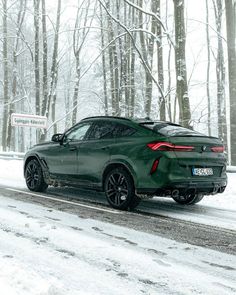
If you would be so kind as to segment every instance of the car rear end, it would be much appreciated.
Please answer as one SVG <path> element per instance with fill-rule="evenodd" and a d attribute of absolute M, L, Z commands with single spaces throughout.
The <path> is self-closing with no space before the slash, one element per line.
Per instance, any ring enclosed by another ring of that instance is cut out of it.
<path fill-rule="evenodd" d="M 153 131 L 153 137 L 143 138 L 146 143 L 145 152 L 141 153 L 141 159 L 137 159 L 136 170 L 138 170 L 137 193 L 139 194 L 162 195 L 171 196 L 193 194 L 202 194 L 206 195 L 211 194 L 222 193 L 227 185 L 226 164 L 226 158 L 223 145 L 219 139 L 214 137 L 209 137 L 199 133 L 174 124 L 163 122 L 143 122 L 139 126 Z"/>

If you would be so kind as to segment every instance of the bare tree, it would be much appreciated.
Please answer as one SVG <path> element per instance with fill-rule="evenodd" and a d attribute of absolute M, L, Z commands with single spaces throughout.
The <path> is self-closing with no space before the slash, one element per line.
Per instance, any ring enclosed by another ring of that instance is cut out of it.
<path fill-rule="evenodd" d="M 148 68 L 149 69 L 145 71 L 145 113 L 147 117 L 150 117 L 152 98 L 153 89 L 152 78 L 149 73 L 152 72 L 153 64 L 154 41 L 153 37 L 146 39 L 143 30 L 143 25 L 144 21 L 143 16 L 143 12 L 139 10 L 139 21 L 140 27 L 142 30 L 140 32 L 140 41 L 142 52 L 143 57 Z M 151 29 L 150 29 L 153 34 L 155 34 L 156 30 L 156 19 L 152 15 L 151 20 Z M 156 0 L 152 0 L 151 3 L 151 10 L 154 15 L 157 11 L 157 2 Z M 143 7 L 143 0 L 139 0 L 139 7 Z"/>
<path fill-rule="evenodd" d="M 210 88 L 210 84 L 209 86 L 210 80 L 210 65 L 211 59 L 210 50 L 210 46 L 209 27 L 209 5 L 208 0 L 205 0 L 206 8 L 206 32 L 207 50 L 207 76 L 206 85 L 207 103 L 208 108 L 207 121 L 208 131 L 208 135 L 211 136 L 211 105 Z"/>
<path fill-rule="evenodd" d="M 175 113 L 174 111 L 174 116 L 172 116 L 171 99 L 171 86 L 172 82 L 171 67 L 171 60 L 172 48 L 173 48 L 171 43 L 169 39 L 168 41 L 168 49 L 167 68 L 168 75 L 167 84 L 167 91 L 166 102 L 167 100 L 166 106 L 168 114 L 169 120 L 172 121 L 172 119 L 175 123 L 175 121 L 173 117 L 175 117 Z M 165 14 L 166 14 L 165 26 L 168 32 L 169 29 L 168 22 L 168 14 L 169 8 L 168 1 L 166 1 L 166 10 Z M 176 104 L 176 98 L 175 96 L 174 107 Z"/>
<path fill-rule="evenodd" d="M 12 93 L 11 102 L 9 106 L 8 128 L 7 141 L 7 149 L 10 149 L 14 142 L 12 140 L 13 127 L 11 125 L 11 115 L 14 111 L 14 106 L 17 93 L 17 75 L 18 51 L 20 38 L 21 30 L 23 23 L 25 15 L 26 9 L 26 5 L 27 1 L 25 0 L 20 0 L 18 14 L 17 13 L 16 31 L 16 35 L 13 48 L 13 59 L 12 64 L 13 68 L 12 75 Z"/>
<path fill-rule="evenodd" d="M 218 125 L 218 135 L 224 142 L 227 147 L 227 133 L 226 116 L 226 112 L 225 89 L 225 66 L 224 57 L 223 44 L 221 36 L 222 32 L 222 15 L 223 13 L 222 0 L 213 0 L 214 9 L 215 13 L 216 26 L 217 30 L 217 46 L 216 67 L 217 89 L 217 103 Z"/>
<path fill-rule="evenodd" d="M 74 90 L 73 101 L 72 123 L 73 126 L 76 123 L 77 119 L 77 112 L 79 88 L 81 75 L 81 52 L 87 36 L 90 30 L 91 22 L 92 24 L 93 17 L 91 18 L 88 17 L 89 13 L 90 4 L 90 0 L 89 0 L 85 3 L 84 7 L 84 2 L 78 7 L 76 17 L 75 25 L 73 35 L 73 50 L 75 58 L 75 66 L 76 74 Z"/>
<path fill-rule="evenodd" d="M 108 97 L 107 80 L 107 73 L 106 58 L 104 50 L 102 53 L 102 63 L 103 79 L 103 83 L 104 101 L 104 105 L 105 115 L 108 115 Z M 105 36 L 104 31 L 103 31 L 105 27 L 104 24 L 102 9 L 101 4 L 99 5 L 100 13 L 100 17 L 101 35 L 101 45 L 103 49 L 105 46 Z"/>
<path fill-rule="evenodd" d="M 126 63 L 125 70 L 127 79 L 125 88 L 126 90 L 125 98 L 125 102 L 127 113 L 128 116 L 132 117 L 134 116 L 135 108 L 135 95 L 136 91 L 135 80 L 135 70 L 136 52 L 134 47 L 133 47 L 131 38 L 129 36 L 125 36 L 126 40 L 125 45 L 126 51 L 125 49 L 126 57 Z M 130 21 L 130 25 L 132 26 L 136 21 L 137 16 L 133 7 L 129 6 L 127 18 L 127 22 Z M 133 34 L 133 38 L 134 42 L 136 42 L 137 34 Z M 124 7 L 127 7 L 127 4 L 125 3 Z M 127 14 L 127 10 L 126 8 L 126 12 Z"/>
<path fill-rule="evenodd" d="M 48 95 L 48 53 L 47 36 L 47 32 L 46 13 L 45 0 L 41 0 L 42 8 L 42 31 L 43 51 L 43 75 L 42 82 L 43 80 L 42 86 L 43 98 L 42 103 L 41 114 L 44 116 L 46 112 L 47 103 Z"/>
<path fill-rule="evenodd" d="M 7 146 L 7 132 L 8 112 L 9 92 L 9 87 L 8 66 L 8 36 L 7 15 L 7 0 L 2 0 L 3 8 L 3 75 L 4 79 L 3 83 L 4 91 L 4 95 L 3 93 L 4 98 L 3 102 L 4 102 L 3 118 L 2 133 L 2 145 L 3 151 L 5 151 Z"/>
<path fill-rule="evenodd" d="M 236 108 L 236 46 L 235 42 L 236 38 L 236 4 L 234 0 L 225 0 L 226 16 L 227 35 L 228 57 L 228 64 L 229 86 L 230 108 L 230 138 L 231 160 L 231 164 L 236 166 Z"/>
<path fill-rule="evenodd" d="M 175 35 L 175 56 L 176 78 L 176 95 L 178 100 L 179 106 L 179 120 L 182 125 L 186 127 L 190 127 L 190 121 L 191 117 L 190 110 L 190 105 L 188 93 L 187 80 L 187 75 L 186 62 L 185 51 L 186 37 L 185 28 L 184 5 L 184 0 L 174 0 Z"/>
<path fill-rule="evenodd" d="M 117 49 L 116 42 L 112 42 L 111 46 L 109 46 L 108 50 L 109 62 L 110 82 L 111 96 L 112 114 L 116 116 L 118 116 L 120 113 L 119 93 L 120 89 L 119 87 L 120 83 L 119 79 L 120 79 L 119 73 L 118 54 Z M 115 36 L 114 26 L 113 25 L 112 19 L 108 14 L 107 16 L 108 37 L 109 44 L 114 38 Z M 106 4 L 106 9 L 109 10 L 111 9 L 111 2 L 112 1 L 108 0 Z M 100 4 L 102 5 L 101 1 Z"/>
<path fill-rule="evenodd" d="M 51 71 L 51 82 L 49 95 L 48 100 L 48 108 L 50 107 L 50 103 L 52 100 L 52 121 L 55 122 L 56 112 L 56 99 L 57 97 L 56 90 L 58 79 L 58 55 L 59 35 L 60 26 L 61 10 L 61 0 L 58 0 L 57 13 L 56 19 L 55 34 L 54 40 L 53 57 Z M 54 124 L 54 133 L 57 133 L 57 124 Z M 49 113 L 49 108 L 48 111 Z"/>
<path fill-rule="evenodd" d="M 39 60 L 40 56 L 39 45 L 39 6 L 40 0 L 34 0 L 34 28 L 35 30 L 34 55 L 35 69 L 34 67 L 35 75 L 35 99 L 36 115 L 40 115 L 40 71 Z"/>
<path fill-rule="evenodd" d="M 164 78 L 163 59 L 163 53 L 162 34 L 162 27 L 160 23 L 161 22 L 156 22 L 156 33 L 158 38 L 157 47 L 157 53 L 158 73 L 158 82 L 164 93 Z M 159 103 L 159 108 L 160 120 L 166 120 L 165 104 L 165 100 L 159 93 L 158 97 Z M 161 15 L 161 0 L 156 0 L 157 9 L 157 13 L 160 19 Z"/>

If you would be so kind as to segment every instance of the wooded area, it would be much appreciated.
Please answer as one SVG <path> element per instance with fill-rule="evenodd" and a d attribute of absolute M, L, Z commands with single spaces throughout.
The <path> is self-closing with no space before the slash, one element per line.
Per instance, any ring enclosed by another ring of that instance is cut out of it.
<path fill-rule="evenodd" d="M 200 7 L 197 11 L 196 1 L 172 0 L 96 0 L 57 0 L 2 0 L 0 5 L 1 17 L 1 33 L 0 98 L 1 150 L 24 151 L 37 142 L 49 139 L 53 133 L 62 132 L 86 116 L 99 115 L 110 115 L 132 117 L 149 117 L 153 119 L 172 121 L 207 134 L 220 137 L 224 143 L 229 156 L 229 162 L 236 166 L 236 5 L 235 0 L 198 0 Z M 10 117 L 12 113 L 32 114 L 46 116 L 49 122 L 47 130 L 11 126 Z"/>

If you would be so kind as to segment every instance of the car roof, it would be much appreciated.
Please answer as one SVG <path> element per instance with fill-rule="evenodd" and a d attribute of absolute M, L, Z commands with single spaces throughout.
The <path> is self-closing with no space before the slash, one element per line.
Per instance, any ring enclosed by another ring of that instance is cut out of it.
<path fill-rule="evenodd" d="M 166 121 L 152 120 L 149 118 L 148 117 L 144 118 L 131 118 L 115 116 L 90 116 L 92 117 L 87 117 L 81 120 L 81 121 L 92 120 L 94 119 L 97 120 L 101 119 L 102 120 L 106 119 L 123 120 L 125 121 L 132 122 L 142 125 L 147 124 L 164 123 L 177 126 L 181 126 L 180 125 L 170 122 Z"/>

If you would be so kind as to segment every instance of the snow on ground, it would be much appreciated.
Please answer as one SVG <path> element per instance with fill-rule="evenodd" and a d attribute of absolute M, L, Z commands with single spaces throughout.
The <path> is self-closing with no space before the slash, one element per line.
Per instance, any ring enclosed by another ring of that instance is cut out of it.
<path fill-rule="evenodd" d="M 36 205 L 0 196 L 0 286 L 1 294 L 13 295 L 18 294 L 28 295 L 95 294 L 216 294 L 236 294 L 235 272 L 236 258 L 234 256 L 182 243 L 102 222 L 90 219 L 83 219 L 78 216 Z M 0 159 L 0 184 L 20 188 L 26 188 L 23 176 L 23 160 L 6 160 Z M 201 206 L 211 209 L 218 209 L 222 208 L 231 212 L 236 211 L 236 188 L 234 184 L 236 180 L 236 174 L 229 174 L 229 184 L 224 194 L 206 197 Z"/>
<path fill-rule="evenodd" d="M 17 294 L 30 295 L 39 295 L 106 294 L 136 294 L 179 294 L 236 294 L 236 287 L 235 275 L 236 257 L 211 250 L 178 242 L 114 225 L 90 219 L 83 219 L 78 216 L 1 196 L 0 200 L 0 286 L 1 294 L 13 295 Z"/>
<path fill-rule="evenodd" d="M 11 186 L 19 188 L 24 188 L 26 187 L 23 175 L 23 160 L 9 159 L 11 160 L 5 159 L 0 159 L 0 184 Z"/>

